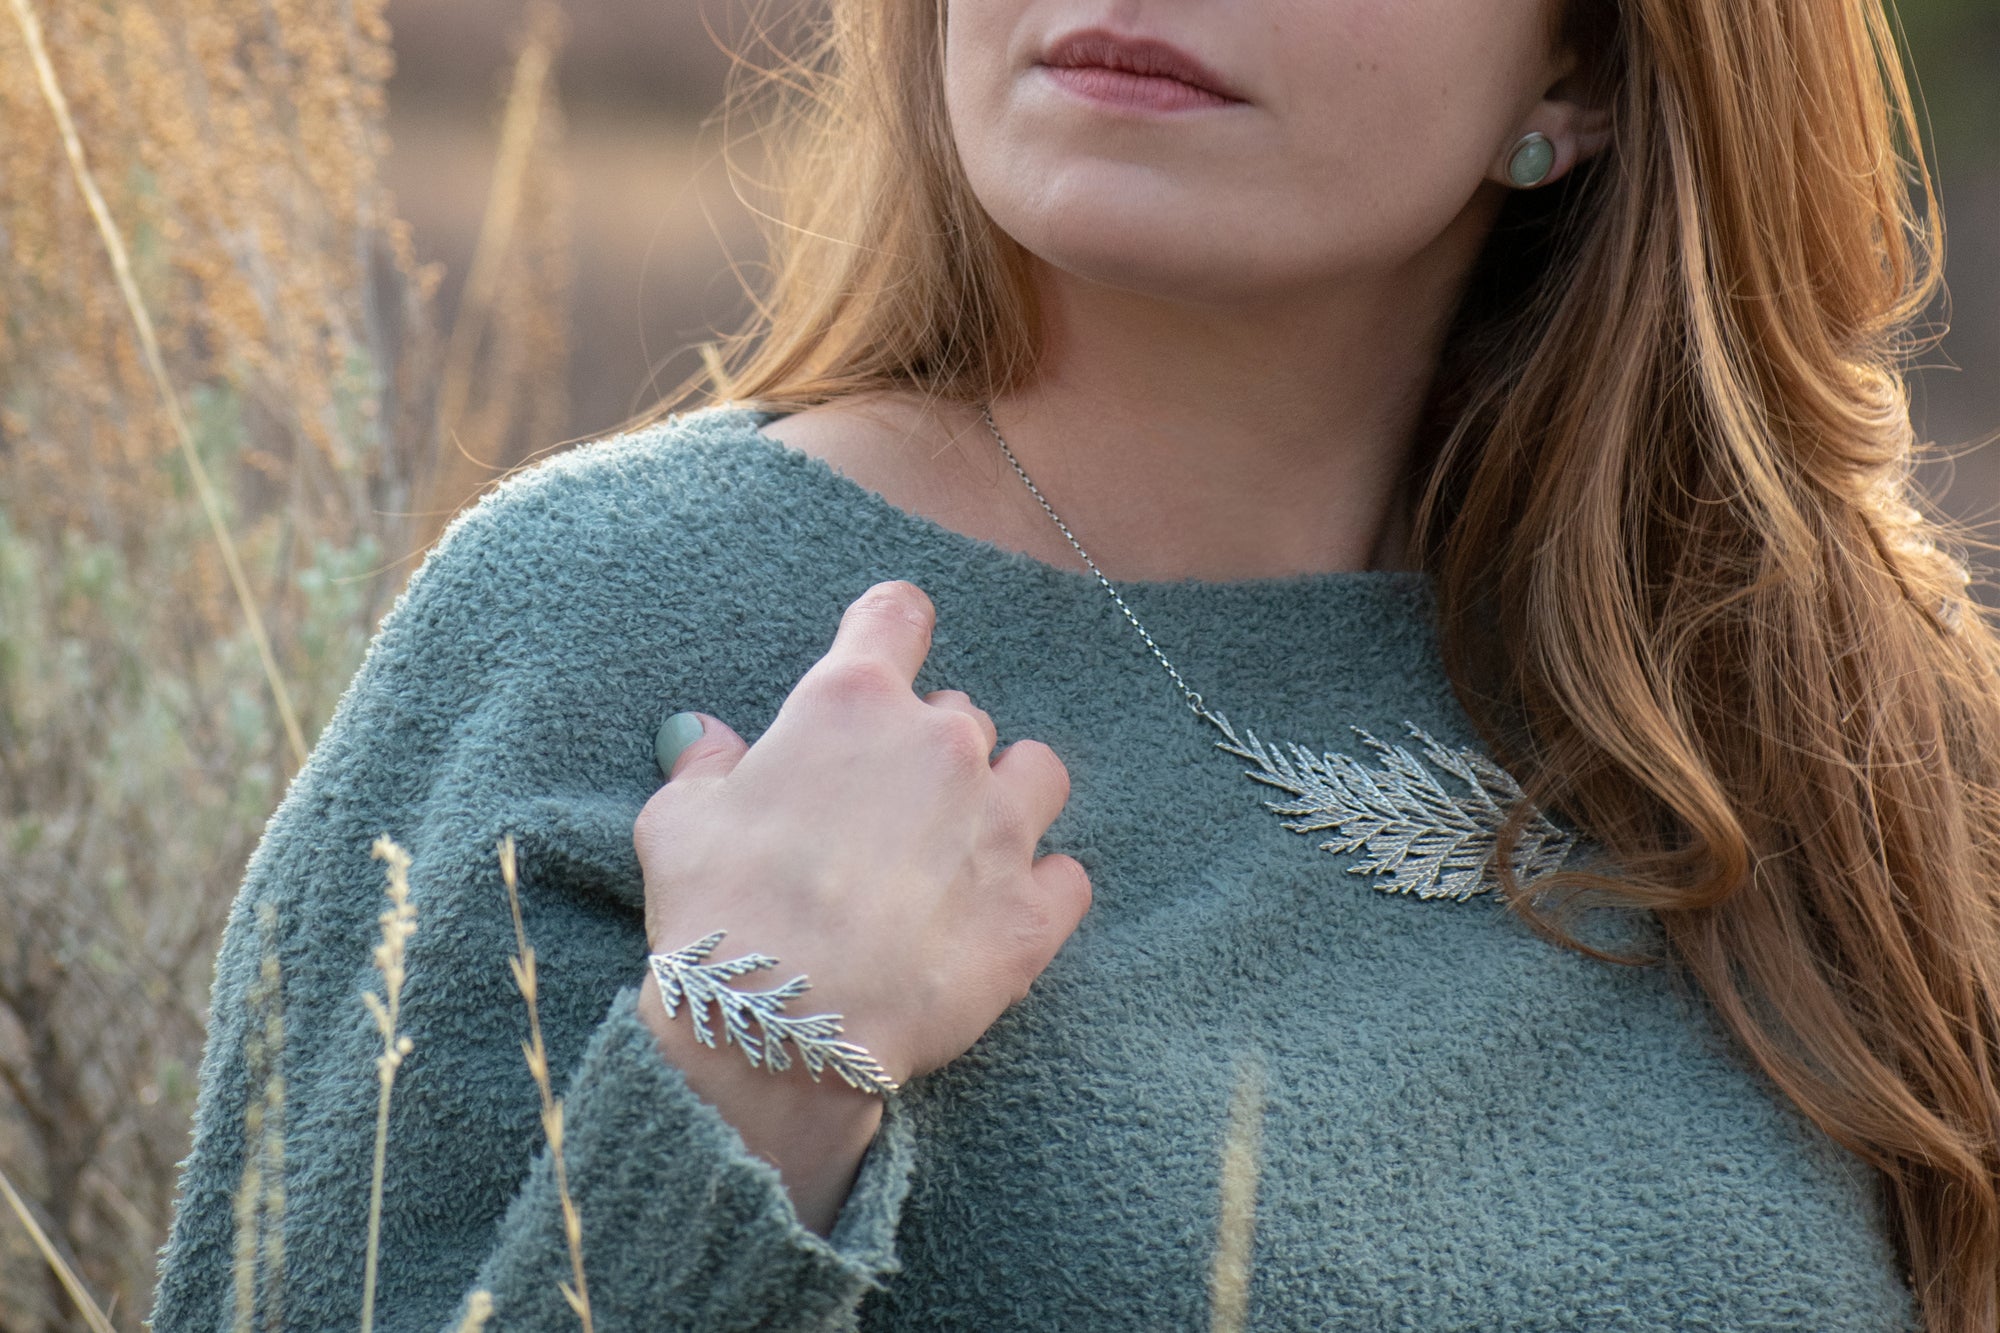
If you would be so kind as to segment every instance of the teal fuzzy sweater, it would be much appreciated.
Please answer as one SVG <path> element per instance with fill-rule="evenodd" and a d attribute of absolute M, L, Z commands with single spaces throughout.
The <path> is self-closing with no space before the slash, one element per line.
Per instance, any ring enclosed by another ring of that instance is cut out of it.
<path fill-rule="evenodd" d="M 1284 826 L 1183 700 L 1094 578 L 948 531 L 759 432 L 757 413 L 725 407 L 572 452 L 507 483 L 452 527 L 397 605 L 251 862 L 220 953 L 191 1155 L 157 1293 L 157 1333 L 228 1329 L 246 1114 L 264 1090 L 246 1055 L 268 903 L 283 1000 L 283 1265 L 257 1288 L 293 1328 L 353 1328 L 362 1290 L 379 1039 L 362 1002 L 385 898 L 370 842 L 385 833 L 409 848 L 415 912 L 401 1025 L 414 1044 L 395 1085 L 381 1232 L 377 1327 L 428 1332 L 453 1326 L 475 1288 L 491 1293 L 496 1329 L 574 1328 L 561 1292 L 570 1266 L 535 1092 L 520 1054 L 526 1015 L 507 968 L 514 937 L 493 847 L 516 838 L 527 933 L 540 958 L 541 1020 L 567 1119 L 566 1161 L 598 1330 L 1497 1330 L 1889 1330 L 1915 1326 L 1873 1175 L 1804 1120 L 1735 1050 L 1699 997 L 1665 968 L 1608 966 L 1541 940 L 1486 895 L 1459 902 L 1394 895 Z M 965 689 L 1011 739 L 1044 739 L 1069 766 L 1074 792 L 1041 848 L 1075 855 L 1092 875 L 1095 905 L 1030 993 L 961 1058 L 894 1095 L 836 1227 L 825 1240 L 800 1226 L 775 1175 L 661 1057 L 634 1007 L 646 949 L 632 823 L 659 782 L 654 735 L 665 714 L 700 708 L 755 740 L 861 590 L 889 577 L 915 581 L 937 604 L 935 643 L 916 689 Z M 1373 572 L 1123 585 L 1121 591 L 1192 684 L 1240 728 L 1365 756 L 1350 727 L 1402 741 L 1407 720 L 1454 747 L 1476 742 L 1441 669 L 1423 575 Z M 1255 1196 L 1244 1264 L 1217 1259 L 1226 1151 Z M 1626 943 L 1658 940 L 1648 919 L 1610 925 Z"/>

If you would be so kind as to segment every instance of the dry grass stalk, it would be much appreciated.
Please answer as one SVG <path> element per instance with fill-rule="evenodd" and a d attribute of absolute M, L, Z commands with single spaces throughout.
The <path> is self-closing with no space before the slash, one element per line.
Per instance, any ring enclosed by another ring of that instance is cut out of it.
<path fill-rule="evenodd" d="M 553 444 L 568 407 L 562 394 L 517 398 L 515 385 L 536 367 L 565 364 L 568 355 L 566 326 L 546 317 L 567 287 L 568 198 L 560 157 L 562 126 L 552 71 L 562 42 L 563 17 L 555 0 L 530 0 L 502 115 L 495 167 L 474 250 L 439 373 L 433 434 L 437 446 L 429 510 L 448 515 L 497 472 L 496 459 L 506 452 L 517 425 L 524 425 L 531 449 Z"/>
<path fill-rule="evenodd" d="M 263 902 L 256 911 L 261 951 L 259 977 L 246 999 L 253 1018 L 246 1037 L 247 1079 L 259 1092 L 245 1107 L 245 1160 L 235 1197 L 234 1258 L 234 1333 L 251 1333 L 256 1327 L 282 1328 L 284 1189 L 283 1121 L 284 1085 L 282 1062 L 284 1039 L 281 975 L 277 949 L 277 920 L 274 906 Z"/>
<path fill-rule="evenodd" d="M 260 1202 L 263 1196 L 262 1160 L 259 1153 L 248 1151 L 234 1197 L 233 1253 L 232 1266 L 234 1309 L 231 1333 L 253 1333 L 255 1320 L 258 1242 L 260 1230 Z M 261 1105 L 254 1097 L 246 1109 L 245 1138 L 254 1141 L 261 1139 Z M 261 1056 L 261 1052 L 252 1043 L 246 1053 L 253 1071 Z"/>
<path fill-rule="evenodd" d="M 303 766 L 307 749 L 296 711 L 273 652 L 266 627 L 223 513 L 217 491 L 199 454 L 162 355 L 154 324 L 138 288 L 128 250 L 87 162 L 66 98 L 47 53 L 41 26 L 26 0 L 10 0 L 45 100 L 56 121 L 68 162 L 100 235 L 144 355 L 145 362 L 187 466 L 257 652 L 296 763 Z"/>
<path fill-rule="evenodd" d="M 76 1278 L 124 1325 L 145 1314 L 187 1138 L 216 945 L 235 882 L 302 749 L 334 706 L 413 552 L 435 529 L 411 516 L 432 464 L 439 343 L 429 319 L 438 274 L 420 267 L 382 182 L 384 87 L 392 62 L 382 0 L 61 3 L 10 0 L 0 18 L 0 493 L 0 915 L 0 1163 Z M 562 428 L 563 195 L 545 180 L 559 119 L 544 115 L 472 382 L 468 438 L 544 445 Z M 24 1230 L 0 1216 L 0 1324 L 17 1333 L 69 1326 L 70 1291 Z M 271 1099 L 266 1085 L 259 1161 L 258 1248 L 268 1302 L 283 1267 L 282 1122 Z M 219 511 L 237 558 L 231 570 L 210 517 Z M 271 661 L 293 704 L 288 722 L 271 689 Z M 122 241 L 123 271 L 89 257 Z M 247 629 L 246 588 L 266 641 Z"/>
<path fill-rule="evenodd" d="M 521 1047 L 540 1096 L 542 1124 L 549 1144 L 554 1174 L 572 1266 L 572 1282 L 562 1286 L 562 1292 L 586 1333 L 594 1333 L 583 1260 L 581 1217 L 568 1191 L 563 1153 L 563 1104 L 553 1096 L 547 1058 L 539 1024 L 535 955 L 527 940 L 520 904 L 515 843 L 510 834 L 497 846 L 503 881 L 507 894 L 518 948 L 509 964 L 514 980 L 526 1003 L 530 1035 Z"/>
<path fill-rule="evenodd" d="M 502 119 L 499 148 L 492 183 L 445 355 L 438 400 L 435 435 L 442 448 L 451 445 L 469 399 L 475 358 L 493 311 L 505 262 L 521 212 L 541 118 L 546 110 L 546 93 L 558 43 L 560 15 L 552 3 L 540 2 L 530 6 L 526 39 L 514 67 Z"/>
<path fill-rule="evenodd" d="M 1251 1053 L 1239 1060 L 1221 1158 L 1219 1224 L 1211 1274 L 1211 1333 L 1240 1333 L 1247 1325 L 1258 1182 L 1261 1169 L 1261 1143 L 1265 1092 L 1262 1059 Z"/>
<path fill-rule="evenodd" d="M 266 1084 L 262 1144 L 265 1180 L 262 1214 L 263 1236 L 260 1258 L 265 1277 L 264 1303 L 266 1328 L 282 1329 L 285 1264 L 284 1223 L 286 1202 L 284 1176 L 284 1078 L 280 1056 L 283 1050 L 283 1015 L 281 994 L 274 993 L 267 1023 L 267 1044 L 275 1054 Z M 275 988 L 276 957 L 269 954 Z"/>
<path fill-rule="evenodd" d="M 5 1172 L 0 1169 L 0 1194 L 4 1194 L 12 1210 L 28 1233 L 49 1267 L 58 1277 L 87 1324 L 93 1333 L 113 1333 L 109 1319 L 91 1297 L 71 1265 L 67 1263 L 33 1215 Z"/>
<path fill-rule="evenodd" d="M 383 1052 L 376 1058 L 379 1094 L 370 1192 L 361 1323 L 362 1333 L 372 1331 L 379 1255 L 380 1225 L 390 1103 L 396 1072 L 414 1047 L 410 1038 L 397 1032 L 401 992 L 405 976 L 405 947 L 416 928 L 416 911 L 411 903 L 407 872 L 412 860 L 402 848 L 384 835 L 375 841 L 371 855 L 387 864 L 386 891 L 392 905 L 380 915 L 381 939 L 374 952 L 374 963 L 383 976 L 384 996 L 365 991 L 362 998 L 384 1039 Z"/>
<path fill-rule="evenodd" d="M 123 1325 L 144 1315 L 187 1135 L 216 942 L 235 880 L 301 749 L 344 686 L 394 583 L 370 573 L 405 542 L 405 453 L 375 423 L 403 419 L 390 380 L 424 344 L 419 276 L 406 260 L 377 180 L 379 84 L 389 68 L 379 0 L 317 6 L 248 0 L 66 4 L 21 0 L 0 18 L 0 454 L 0 884 L 0 1159 L 57 1247 Z M 19 1333 L 68 1325 L 69 1295 L 11 1218 L 0 1216 L 0 1323 Z M 292 708 L 288 722 L 270 687 L 272 657 Z M 237 557 L 231 571 L 212 519 L 218 510 Z M 266 641 L 247 628 L 246 584 Z"/>
<path fill-rule="evenodd" d="M 481 1333 L 494 1313 L 491 1294 L 483 1289 L 476 1289 L 468 1296 L 466 1313 L 458 1328 L 456 1333 Z"/>

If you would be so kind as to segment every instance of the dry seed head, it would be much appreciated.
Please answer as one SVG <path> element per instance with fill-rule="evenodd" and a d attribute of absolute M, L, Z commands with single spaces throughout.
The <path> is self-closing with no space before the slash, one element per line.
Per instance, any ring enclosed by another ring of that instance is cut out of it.
<path fill-rule="evenodd" d="M 374 527 L 367 494 L 348 483 L 380 466 L 384 441 L 374 430 L 390 367 L 375 346 L 365 262 L 374 235 L 394 236 L 394 211 L 382 184 L 384 84 L 391 62 L 382 0 L 327 6 L 223 1 L 175 10 L 170 24 L 154 6 L 39 5 L 57 70 L 120 232 L 154 241 L 141 253 L 139 280 L 162 319 L 159 336 L 180 384 L 220 384 L 268 417 L 267 457 L 310 501 L 294 518 L 317 530 L 326 519 L 350 531 Z M 0 270 L 0 308 L 29 317 L 9 321 L 0 366 L 0 401 L 24 403 L 23 453 L 1 465 L 35 490 L 25 510 L 47 500 L 94 527 L 110 514 L 150 522 L 157 507 L 156 479 L 145 463 L 170 445 L 75 191 L 63 181 L 60 146 L 45 108 L 36 104 L 19 35 L 0 31 L 0 233 L 8 236 L 11 263 Z M 405 285 L 417 286 L 407 247 L 387 246 Z"/>
<path fill-rule="evenodd" d="M 483 1289 L 477 1289 L 468 1297 L 466 1313 L 456 1333 L 480 1333 L 492 1317 L 494 1310 L 491 1294 Z"/>
<path fill-rule="evenodd" d="M 365 991 L 362 997 L 384 1038 L 384 1048 L 377 1060 L 379 1091 L 365 1254 L 361 1324 L 362 1333 L 372 1333 L 376 1276 L 378 1270 L 381 1209 L 390 1103 L 396 1072 L 413 1047 L 410 1038 L 397 1032 L 405 943 L 417 926 L 406 873 L 412 861 L 402 848 L 385 835 L 375 840 L 370 855 L 386 863 L 386 892 L 393 906 L 380 916 L 383 938 L 374 955 L 384 975 L 384 999 Z"/>
<path fill-rule="evenodd" d="M 510 971 L 525 1000 L 530 1036 L 522 1042 L 522 1050 L 541 1102 L 541 1121 L 549 1147 L 557 1193 L 560 1200 L 574 1283 L 559 1284 L 584 1333 L 594 1333 L 582 1252 L 582 1230 L 580 1216 L 568 1190 L 564 1152 L 563 1104 L 553 1096 L 545 1048 L 542 1040 L 536 996 L 534 953 L 527 941 L 519 897 L 515 845 L 511 835 L 499 842 L 497 853 L 515 935 L 517 952 L 510 960 Z"/>

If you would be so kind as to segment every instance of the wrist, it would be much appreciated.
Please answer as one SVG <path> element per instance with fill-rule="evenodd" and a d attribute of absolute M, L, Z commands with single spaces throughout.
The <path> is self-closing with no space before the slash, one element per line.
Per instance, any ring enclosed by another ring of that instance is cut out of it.
<path fill-rule="evenodd" d="M 715 956 L 727 933 L 718 929 L 680 947 L 649 954 L 649 966 L 670 1017 L 688 1008 L 693 1035 L 705 1047 L 736 1046 L 750 1064 L 780 1073 L 800 1065 L 816 1082 L 829 1073 L 847 1086 L 873 1095 L 897 1091 L 898 1079 L 876 1054 L 847 1034 L 847 1018 L 803 999 L 814 986 L 803 973 L 777 985 L 779 959 L 755 950 L 731 950 Z"/>
<path fill-rule="evenodd" d="M 883 1097 L 856 1090 L 832 1075 L 823 1074 L 817 1083 L 801 1065 L 776 1072 L 750 1064 L 739 1048 L 703 1045 L 694 1035 L 689 1014 L 667 1015 L 650 968 L 639 993 L 639 1013 L 653 1034 L 664 1058 L 679 1068 L 693 1093 L 712 1106 L 738 1133 L 748 1150 L 776 1168 L 801 1223 L 822 1236 L 829 1234 L 883 1115 Z"/>
<path fill-rule="evenodd" d="M 714 1104 L 758 1108 L 760 1120 L 809 1116 L 828 1124 L 866 1125 L 870 1135 L 881 1117 L 882 1097 L 853 1088 L 833 1073 L 823 1071 L 817 1079 L 796 1059 L 789 1069 L 775 1070 L 752 1064 L 741 1047 L 722 1041 L 718 1032 L 714 1046 L 702 1043 L 695 1034 L 693 1017 L 684 1004 L 676 1014 L 668 1015 L 650 968 L 642 983 L 638 1001 L 640 1016 L 654 1035 L 664 1056 L 682 1070 L 693 1090 Z"/>

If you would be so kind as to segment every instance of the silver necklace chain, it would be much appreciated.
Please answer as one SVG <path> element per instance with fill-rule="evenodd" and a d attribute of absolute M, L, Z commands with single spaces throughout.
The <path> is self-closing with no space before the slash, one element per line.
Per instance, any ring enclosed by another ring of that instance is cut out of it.
<path fill-rule="evenodd" d="M 988 405 L 981 405 L 982 419 L 1009 462 L 1038 502 L 1100 582 L 1181 691 L 1188 705 L 1196 715 L 1214 724 L 1218 720 L 1206 709 L 1202 694 L 1190 687 L 1122 597 L 1084 550 L 1080 543 L 1025 471 L 999 430 Z"/>
<path fill-rule="evenodd" d="M 1348 873 L 1374 877 L 1377 889 L 1425 898 L 1468 899 L 1491 888 L 1486 866 L 1496 847 L 1497 831 L 1523 794 L 1511 776 L 1474 748 L 1448 747 L 1409 720 L 1403 727 L 1421 746 L 1420 754 L 1379 740 L 1358 727 L 1352 729 L 1377 760 L 1374 768 L 1351 756 L 1315 751 L 1293 742 L 1268 744 L 1246 727 L 1240 735 L 1226 717 L 1207 708 L 1026 473 L 994 422 L 989 406 L 981 404 L 982 419 L 1018 475 L 1128 619 L 1179 688 L 1193 713 L 1222 733 L 1217 748 L 1254 764 L 1244 775 L 1291 798 L 1264 805 L 1286 819 L 1285 827 L 1300 834 L 1335 834 L 1320 849 L 1357 858 Z M 1516 868 L 1524 880 L 1560 867 L 1576 839 L 1538 811 L 1532 811 L 1516 845 Z M 1465 789 L 1455 793 L 1438 782 L 1441 773 Z"/>

